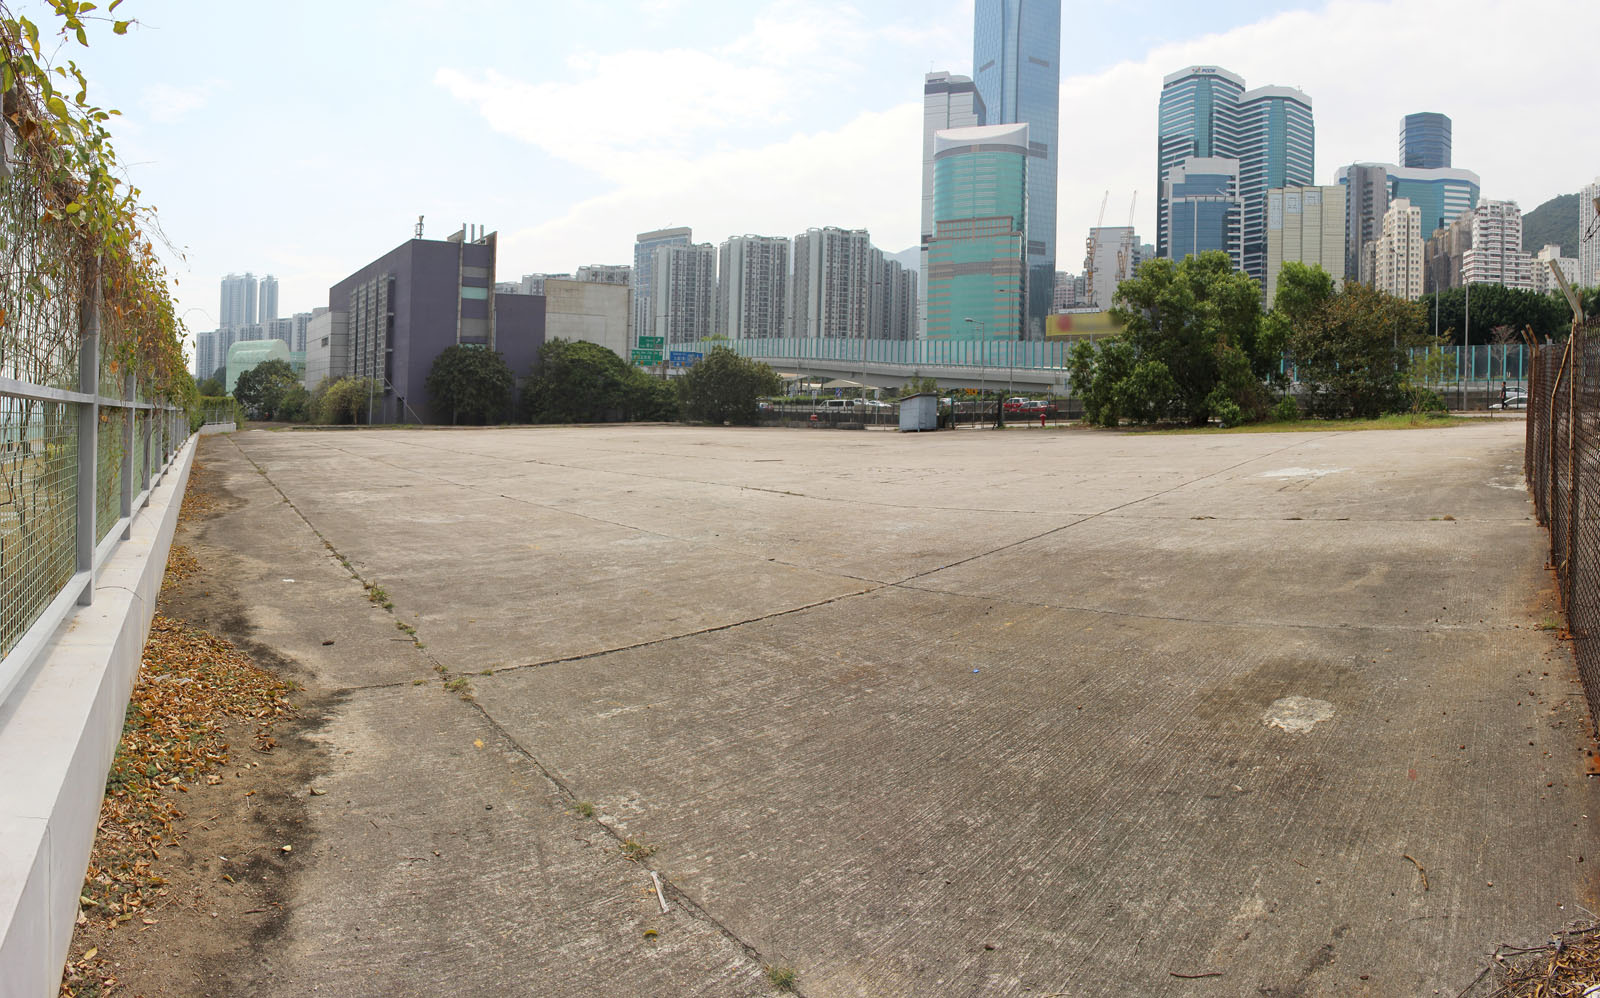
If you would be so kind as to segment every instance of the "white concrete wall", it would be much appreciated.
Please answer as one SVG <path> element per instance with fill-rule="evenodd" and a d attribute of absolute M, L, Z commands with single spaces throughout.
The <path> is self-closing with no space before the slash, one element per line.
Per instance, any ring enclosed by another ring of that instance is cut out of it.
<path fill-rule="evenodd" d="M 545 339 L 583 340 L 606 347 L 627 361 L 631 355 L 631 290 L 626 286 L 552 278 L 546 278 L 543 291 L 546 299 Z"/>
<path fill-rule="evenodd" d="M 71 939 L 107 774 L 120 738 L 124 716 L 155 607 L 195 448 L 193 439 L 180 450 L 145 508 L 134 517 L 129 540 L 122 542 L 96 578 L 94 602 L 70 616 L 0 710 L 0 998 L 51 998 L 56 995 Z"/>

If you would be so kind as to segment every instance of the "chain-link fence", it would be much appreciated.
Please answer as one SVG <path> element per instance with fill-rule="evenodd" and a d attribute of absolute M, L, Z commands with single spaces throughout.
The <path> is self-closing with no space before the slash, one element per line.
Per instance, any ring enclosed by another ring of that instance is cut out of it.
<path fill-rule="evenodd" d="M 187 414 L 174 406 L 142 400 L 137 350 L 102 350 L 101 324 L 123 321 L 115 309 L 101 306 L 101 275 L 94 256 L 84 250 L 81 231 L 65 224 L 50 206 L 48 188 L 25 159 L 0 148 L 0 703 L 73 607 L 93 600 L 95 573 L 130 530 L 131 521 L 190 431 Z"/>
<path fill-rule="evenodd" d="M 1555 571 L 1563 609 L 1592 716 L 1600 716 L 1600 319 L 1574 333 L 1571 343 L 1539 347 L 1530 371 L 1525 470 L 1539 522 L 1550 529 L 1550 565 Z"/>

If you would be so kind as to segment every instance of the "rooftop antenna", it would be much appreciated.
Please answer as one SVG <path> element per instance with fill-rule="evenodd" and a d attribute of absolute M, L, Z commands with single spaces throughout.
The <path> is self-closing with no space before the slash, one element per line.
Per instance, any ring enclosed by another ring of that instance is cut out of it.
<path fill-rule="evenodd" d="M 423 238 L 424 224 L 424 216 L 419 214 L 415 229 L 415 238 L 419 239 Z"/>

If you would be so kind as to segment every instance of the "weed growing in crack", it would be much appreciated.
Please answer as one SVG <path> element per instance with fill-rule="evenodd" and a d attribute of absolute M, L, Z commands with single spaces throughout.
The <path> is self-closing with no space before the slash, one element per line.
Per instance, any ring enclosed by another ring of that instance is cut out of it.
<path fill-rule="evenodd" d="M 628 859 L 635 862 L 641 862 L 657 851 L 656 847 L 644 844 L 630 838 L 624 841 L 622 848 L 623 855 Z"/>
<path fill-rule="evenodd" d="M 794 968 L 787 966 L 772 966 L 767 968 L 767 976 L 770 983 L 779 990 L 787 992 L 793 991 L 798 980 L 798 974 Z"/>

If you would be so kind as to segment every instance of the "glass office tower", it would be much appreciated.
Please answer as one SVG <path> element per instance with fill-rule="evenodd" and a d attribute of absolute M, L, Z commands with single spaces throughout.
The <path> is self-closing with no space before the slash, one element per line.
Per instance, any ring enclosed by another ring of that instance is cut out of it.
<path fill-rule="evenodd" d="M 1030 320 L 1026 310 L 1029 172 L 1038 160 L 1031 156 L 1028 124 L 1012 124 L 948 130 L 936 133 L 934 189 L 935 234 L 929 245 L 929 260 L 926 327 L 928 339 L 1018 339 Z"/>
<path fill-rule="evenodd" d="M 1401 121 L 1399 136 L 1399 165 L 1412 168 L 1438 169 L 1451 167 L 1452 137 L 1452 123 L 1448 116 L 1435 112 L 1421 112 L 1405 116 Z"/>
<path fill-rule="evenodd" d="M 975 0 L 973 78 L 986 110 L 986 125 L 1027 123 L 1029 139 L 1028 242 L 1028 321 L 1023 338 L 1043 338 L 1045 317 L 1050 311 L 1055 278 L 1060 70 L 1060 0 Z"/>
<path fill-rule="evenodd" d="M 1174 260 L 1216 249 L 1228 253 L 1236 270 L 1241 267 L 1243 251 L 1242 228 L 1243 203 L 1239 191 L 1240 165 L 1239 160 L 1223 157 L 1195 157 L 1169 170 L 1163 189 L 1164 223 L 1159 234 Z"/>
<path fill-rule="evenodd" d="M 1192 66 L 1165 77 L 1159 105 L 1158 128 L 1158 176 L 1157 181 L 1158 211 L 1157 256 L 1167 258 L 1175 255 L 1167 239 L 1171 228 L 1170 205 L 1165 193 L 1170 171 L 1192 158 L 1236 157 L 1239 144 L 1238 104 L 1246 88 L 1242 77 L 1216 66 Z"/>

